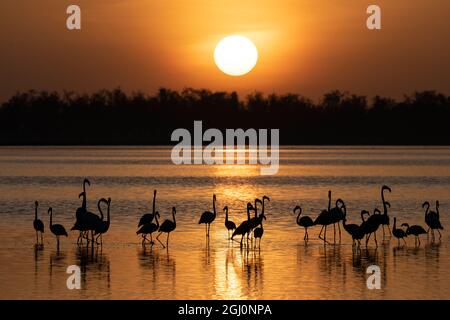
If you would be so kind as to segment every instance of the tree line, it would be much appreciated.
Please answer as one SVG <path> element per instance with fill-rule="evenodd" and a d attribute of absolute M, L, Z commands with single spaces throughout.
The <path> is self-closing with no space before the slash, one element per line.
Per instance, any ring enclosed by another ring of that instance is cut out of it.
<path fill-rule="evenodd" d="M 306 97 L 296 94 L 273 94 L 265 95 L 255 92 L 241 100 L 236 92 L 216 92 L 189 88 L 179 91 L 162 88 L 152 96 L 138 91 L 129 95 L 119 88 L 112 90 L 103 90 L 90 94 L 80 94 L 73 92 L 59 92 L 38 91 L 18 92 L 0 106 L 0 145 L 171 145 L 171 133 L 178 128 L 185 128 L 192 131 L 194 120 L 203 120 L 203 129 L 252 128 L 280 129 L 280 144 L 329 145 L 450 145 L 450 97 L 435 91 L 416 92 L 398 101 L 387 97 L 376 96 L 371 98 L 340 91 L 327 92 L 317 104 Z"/>

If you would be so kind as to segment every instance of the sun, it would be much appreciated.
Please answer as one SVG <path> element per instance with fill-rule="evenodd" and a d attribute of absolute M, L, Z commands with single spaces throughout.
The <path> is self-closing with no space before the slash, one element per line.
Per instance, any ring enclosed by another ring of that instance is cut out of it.
<path fill-rule="evenodd" d="M 222 39 L 217 45 L 214 52 L 214 59 L 217 66 L 224 73 L 231 76 L 241 76 L 246 74 L 252 70 L 256 64 L 258 59 L 258 52 L 256 47 L 252 41 L 246 37 L 238 35 L 231 35 Z"/>

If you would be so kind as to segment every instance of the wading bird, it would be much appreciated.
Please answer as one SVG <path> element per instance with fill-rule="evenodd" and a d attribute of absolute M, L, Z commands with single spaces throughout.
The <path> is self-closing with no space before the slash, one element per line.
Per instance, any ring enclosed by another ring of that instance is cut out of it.
<path fill-rule="evenodd" d="M 43 246 L 43 239 L 44 227 L 44 223 L 39 219 L 38 218 L 38 201 L 35 201 L 35 217 L 33 222 L 33 226 L 36 232 L 36 243 L 39 247 L 39 245 Z M 38 234 L 39 232 L 41 236 L 41 243 L 39 243 L 39 239 Z"/>
<path fill-rule="evenodd" d="M 378 245 L 376 236 L 376 232 L 381 224 L 380 219 L 381 211 L 377 208 L 374 209 L 374 214 L 370 215 L 369 212 L 364 210 L 361 213 L 361 217 L 363 221 L 363 222 L 360 227 L 361 227 L 366 236 L 366 248 L 372 234 L 374 235 L 374 240 L 377 247 Z M 365 214 L 369 215 L 368 219 L 364 221 L 363 215 Z"/>
<path fill-rule="evenodd" d="M 331 189 L 328 193 L 328 210 L 322 210 L 322 212 L 318 215 L 314 221 L 314 225 L 322 225 L 322 227 L 319 234 L 319 239 L 321 239 L 326 243 L 327 242 L 326 238 L 326 234 L 327 226 L 333 223 L 333 221 L 332 217 L 330 213 L 331 207 Z M 322 238 L 322 232 L 325 227 L 324 237 Z"/>
<path fill-rule="evenodd" d="M 209 237 L 210 228 L 210 224 L 215 220 L 216 216 L 216 209 L 215 204 L 216 200 L 216 196 L 214 193 L 213 198 L 213 212 L 207 211 L 203 212 L 199 221 L 198 224 L 205 224 L 206 232 L 206 237 Z"/>
<path fill-rule="evenodd" d="M 360 240 L 364 238 L 365 234 L 363 230 L 360 225 L 354 224 L 347 224 L 347 213 L 345 204 L 343 202 L 342 207 L 342 208 L 344 212 L 343 226 L 345 231 L 352 237 L 352 245 L 354 246 L 358 244 L 359 246 L 360 244 Z M 364 214 L 362 212 L 362 218 Z"/>
<path fill-rule="evenodd" d="M 250 232 L 250 219 L 251 219 L 250 215 L 250 211 L 255 209 L 254 208 L 253 206 L 250 202 L 248 203 L 247 204 L 247 220 L 244 221 L 236 228 L 231 237 L 231 239 L 232 241 L 234 237 L 238 235 L 241 235 L 240 247 L 242 248 L 243 243 L 243 239 L 246 234 Z"/>
<path fill-rule="evenodd" d="M 144 224 L 136 233 L 137 235 L 141 234 L 143 239 L 142 240 L 142 245 L 145 245 L 145 241 L 149 241 L 149 242 L 152 246 L 154 243 L 152 236 L 154 232 L 158 231 L 159 227 L 160 227 L 158 219 L 160 216 L 158 211 L 156 211 L 154 217 L 155 223 L 152 222 Z M 149 234 L 151 238 L 150 240 L 145 237 Z"/>
<path fill-rule="evenodd" d="M 261 242 L 262 237 L 264 233 L 263 224 L 263 219 L 266 220 L 266 217 L 264 213 L 261 213 L 260 216 L 261 218 L 260 227 L 255 228 L 254 230 L 254 234 L 255 242 L 254 247 L 256 248 L 257 243 L 257 239 L 259 239 L 259 243 L 258 247 L 260 248 Z"/>
<path fill-rule="evenodd" d="M 230 220 L 229 221 L 228 214 L 229 214 L 228 210 L 228 206 L 226 206 L 222 209 L 225 211 L 225 226 L 228 232 L 228 239 L 230 239 L 230 231 L 233 232 L 236 228 L 236 226 L 234 222 Z"/>
<path fill-rule="evenodd" d="M 153 200 L 152 209 L 152 213 L 147 213 L 141 216 L 138 226 L 139 227 L 145 224 L 150 223 L 153 221 L 155 214 L 155 205 L 157 190 L 154 190 Z"/>
<path fill-rule="evenodd" d="M 309 240 L 308 229 L 308 228 L 313 226 L 314 225 L 313 221 L 309 216 L 305 216 L 301 217 L 302 213 L 302 208 L 298 205 L 293 209 L 294 214 L 298 211 L 299 211 L 296 221 L 297 225 L 304 228 L 305 230 L 305 234 L 303 239 L 306 241 Z"/>
<path fill-rule="evenodd" d="M 410 226 L 408 225 L 410 224 L 404 223 L 400 226 L 408 228 L 406 230 L 406 234 L 409 235 L 414 235 L 415 237 L 415 245 L 417 245 L 417 241 L 420 247 L 420 237 L 418 237 L 422 234 L 427 234 L 426 230 L 422 227 L 418 225 L 414 225 Z"/>
<path fill-rule="evenodd" d="M 425 217 L 425 222 L 429 228 L 428 227 L 427 234 L 431 230 L 433 240 L 435 239 L 434 232 L 434 230 L 437 230 L 439 234 L 439 239 L 441 239 L 441 234 L 439 230 L 443 230 L 443 227 L 440 221 L 439 212 L 439 201 L 436 201 L 436 212 L 432 211 L 429 211 L 430 205 L 428 201 L 427 201 L 423 203 L 422 207 L 425 208 L 426 206 Z"/>
<path fill-rule="evenodd" d="M 386 226 L 388 227 L 389 235 L 391 235 L 390 224 L 390 220 L 388 214 L 388 209 L 387 211 L 388 205 L 390 209 L 390 203 L 386 201 L 385 200 L 384 191 L 388 191 L 391 192 L 391 188 L 385 185 L 383 185 L 381 191 L 381 195 L 384 212 L 383 213 L 380 217 L 380 222 L 382 227 L 383 233 L 383 240 L 385 237 L 385 231 L 384 226 Z"/>
<path fill-rule="evenodd" d="M 52 216 L 53 212 L 52 211 L 52 207 L 49 207 L 48 212 L 48 213 L 50 216 L 50 229 L 52 233 L 56 236 L 57 240 L 57 247 L 59 250 L 59 237 L 61 236 L 65 236 L 67 237 L 68 235 L 64 227 L 60 224 L 52 224 Z"/>
<path fill-rule="evenodd" d="M 337 199 L 335 203 L 335 207 L 330 210 L 329 213 L 330 214 L 333 225 L 334 231 L 334 243 L 336 239 L 336 224 L 338 225 L 339 235 L 339 241 L 341 241 L 341 233 L 340 224 L 339 224 L 344 218 L 343 210 L 339 206 L 339 204 L 343 205 L 344 203 L 342 199 Z"/>
<path fill-rule="evenodd" d="M 98 235 L 97 236 L 95 240 L 97 244 L 99 244 L 98 239 L 100 238 L 101 242 L 99 243 L 102 244 L 102 235 L 106 233 L 109 229 L 110 223 L 110 212 L 111 198 L 107 198 L 109 199 L 107 201 L 104 197 L 98 201 L 98 209 L 101 215 L 100 219 L 102 220 L 97 224 L 97 225 L 94 231 L 94 235 Z M 102 213 L 101 207 L 101 203 L 106 203 L 107 207 L 107 219 L 108 220 L 104 221 L 103 211 Z"/>
<path fill-rule="evenodd" d="M 159 240 L 159 235 L 160 237 L 162 233 L 167 233 L 167 238 L 166 243 L 167 247 L 169 243 L 169 237 L 170 233 L 176 229 L 176 217 L 175 219 L 176 213 L 176 209 L 174 206 L 172 209 L 172 215 L 173 221 L 169 220 L 165 220 L 160 226 L 159 229 L 159 233 L 157 237 L 156 236 L 157 239 L 165 249 L 166 246 Z"/>
<path fill-rule="evenodd" d="M 400 239 L 402 239 L 406 246 L 406 242 L 404 238 L 408 236 L 407 235 L 406 232 L 402 229 L 401 228 L 397 229 L 396 226 L 396 217 L 394 217 L 394 223 L 392 231 L 393 236 L 397 238 L 398 240 L 398 246 L 400 246 Z"/>

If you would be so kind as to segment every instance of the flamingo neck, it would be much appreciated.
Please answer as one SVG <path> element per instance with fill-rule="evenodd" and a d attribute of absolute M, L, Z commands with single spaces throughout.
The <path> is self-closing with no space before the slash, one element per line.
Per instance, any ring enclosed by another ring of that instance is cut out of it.
<path fill-rule="evenodd" d="M 35 220 L 37 220 L 37 216 L 38 206 L 35 206 Z"/>
<path fill-rule="evenodd" d="M 98 210 L 100 214 L 101 218 L 102 221 L 104 219 L 104 217 L 101 207 L 101 202 L 99 202 L 98 205 Z"/>
<path fill-rule="evenodd" d="M 299 224 L 300 217 L 302 213 L 302 209 L 301 208 L 297 211 L 299 211 L 297 218 L 297 224 Z"/>
<path fill-rule="evenodd" d="M 154 193 L 153 202 L 152 209 L 152 213 L 155 214 L 155 207 L 156 193 Z"/>

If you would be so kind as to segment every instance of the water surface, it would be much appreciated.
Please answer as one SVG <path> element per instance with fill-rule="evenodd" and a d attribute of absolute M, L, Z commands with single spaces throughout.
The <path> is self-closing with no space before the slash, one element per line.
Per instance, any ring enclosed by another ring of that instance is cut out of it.
<path fill-rule="evenodd" d="M 441 219 L 444 227 L 449 226 L 448 209 L 450 201 L 450 148 L 374 147 L 286 147 L 280 151 L 280 172 L 274 176 L 260 176 L 257 165 L 189 166 L 176 166 L 170 163 L 170 147 L 60 147 L 54 148 L 2 147 L 0 154 L 0 298 L 5 299 L 450 299 L 450 242 L 445 229 L 441 241 L 432 242 L 423 237 L 421 247 L 415 247 L 413 238 L 407 240 L 409 245 L 398 247 L 395 239 L 380 241 L 377 249 L 373 242 L 360 250 L 352 250 L 351 239 L 343 231 L 341 244 L 324 246 L 317 238 L 319 228 L 311 229 L 308 245 L 303 240 L 303 231 L 295 223 L 294 207 L 300 203 L 305 214 L 314 217 L 327 206 L 327 191 L 333 190 L 333 199 L 341 198 L 346 201 L 349 223 L 360 223 L 359 212 L 381 206 L 380 189 L 382 184 L 390 185 L 393 192 L 386 197 L 392 205 L 390 215 L 402 222 L 424 225 L 422 202 L 440 200 Z M 54 220 L 69 229 L 73 224 L 76 210 L 81 202 L 77 197 L 84 177 L 89 177 L 93 185 L 88 190 L 88 209 L 96 213 L 97 199 L 111 197 L 112 224 L 101 248 L 77 248 L 75 231 L 62 241 L 58 252 L 54 237 L 49 233 L 47 208 L 53 206 Z M 264 227 L 265 231 L 260 250 L 240 250 L 239 245 L 228 241 L 222 208 L 226 205 L 230 208 L 230 218 L 236 222 L 245 220 L 245 203 L 265 194 L 271 198 Z M 163 219 L 171 219 L 171 206 L 177 207 L 177 230 L 170 236 L 169 250 L 157 245 L 143 249 L 135 233 L 138 220 L 143 213 L 150 211 L 154 188 L 158 190 L 157 207 Z M 39 214 L 46 226 L 44 250 L 34 250 L 35 234 L 32 225 L 35 199 L 40 203 Z M 204 228 L 197 223 L 202 211 L 212 210 L 212 193 L 217 194 L 217 218 L 212 226 L 209 246 L 205 241 Z M 66 267 L 74 264 L 82 267 L 82 290 L 68 290 L 66 286 Z M 377 264 L 382 272 L 381 290 L 368 290 L 366 284 L 366 267 Z M 380 230 L 377 239 L 383 239 Z"/>

